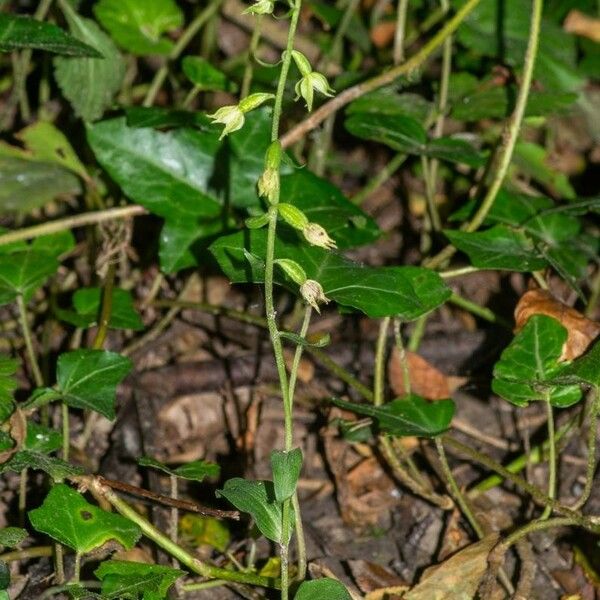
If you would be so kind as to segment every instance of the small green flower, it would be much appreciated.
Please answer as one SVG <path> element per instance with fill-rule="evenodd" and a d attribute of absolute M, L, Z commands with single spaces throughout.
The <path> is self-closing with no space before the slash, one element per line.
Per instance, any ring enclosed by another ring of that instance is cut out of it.
<path fill-rule="evenodd" d="M 301 230 L 306 240 L 312 245 L 328 249 L 333 249 L 337 248 L 336 242 L 330 237 L 325 229 L 319 224 L 310 222 Z"/>
<path fill-rule="evenodd" d="M 274 9 L 274 0 L 258 0 L 245 10 L 244 9 L 243 14 L 252 14 L 257 15 L 272 14 Z"/>
<path fill-rule="evenodd" d="M 220 140 L 227 135 L 240 129 L 243 127 L 245 121 L 244 114 L 237 104 L 219 108 L 216 112 L 208 116 L 212 119 L 213 123 L 219 123 L 225 125 L 220 137 Z"/>
<path fill-rule="evenodd" d="M 318 72 L 312 71 L 301 78 L 296 84 L 295 88 L 296 96 L 295 100 L 297 100 L 301 97 L 305 100 L 308 111 L 312 111 L 313 99 L 315 90 L 320 93 L 328 97 L 332 97 L 335 90 L 331 89 L 324 75 Z"/>
<path fill-rule="evenodd" d="M 276 201 L 276 196 L 280 186 L 280 182 L 279 169 L 267 167 L 259 177 L 257 185 L 259 196 L 264 197 L 272 204 Z"/>
<path fill-rule="evenodd" d="M 314 308 L 319 314 L 320 312 L 319 304 L 327 304 L 330 300 L 325 295 L 321 284 L 315 280 L 307 279 L 300 287 L 300 293 L 305 302 Z"/>

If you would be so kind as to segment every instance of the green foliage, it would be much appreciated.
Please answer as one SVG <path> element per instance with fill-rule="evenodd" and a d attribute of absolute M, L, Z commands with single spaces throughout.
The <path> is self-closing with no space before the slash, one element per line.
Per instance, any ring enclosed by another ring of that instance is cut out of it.
<path fill-rule="evenodd" d="M 0 13 L 0 52 L 10 52 L 22 49 L 38 49 L 70 56 L 89 57 L 99 58 L 103 55 L 93 47 L 68 34 L 55 25 L 27 17 Z"/>
<path fill-rule="evenodd" d="M 398 437 L 409 436 L 434 437 L 444 432 L 449 428 L 455 409 L 454 401 L 447 399 L 430 402 L 415 394 L 393 400 L 380 406 L 375 406 L 368 404 L 360 404 L 349 402 L 336 398 L 331 399 L 334 404 L 344 409 L 375 419 L 381 432 Z"/>
<path fill-rule="evenodd" d="M 299 447 L 289 451 L 272 450 L 271 455 L 271 465 L 273 476 L 273 486 L 276 501 L 280 503 L 292 497 L 296 489 L 297 482 L 299 478 L 303 460 L 302 452 Z"/>
<path fill-rule="evenodd" d="M 253 519 L 260 532 L 267 538 L 277 543 L 286 543 L 290 540 L 283 540 L 282 533 L 282 504 L 276 501 L 273 483 L 268 481 L 252 481 L 239 478 L 234 478 L 227 481 L 222 489 L 216 492 L 217 497 L 223 497 L 239 510 L 248 513 Z"/>
<path fill-rule="evenodd" d="M 113 103 L 114 97 L 121 87 L 125 72 L 125 64 L 118 50 L 112 41 L 93 20 L 79 17 L 66 1 L 62 6 L 66 9 L 65 15 L 71 32 L 74 37 L 97 48 L 103 58 L 70 58 L 58 57 L 54 60 L 56 80 L 64 96 L 68 99 L 77 115 L 85 121 L 98 120 Z"/>
<path fill-rule="evenodd" d="M 27 425 L 27 432 L 23 447 L 26 450 L 37 453 L 48 454 L 61 448 L 63 439 L 61 433 L 43 425 L 34 422 L 30 420 Z"/>
<path fill-rule="evenodd" d="M 14 404 L 13 395 L 17 385 L 15 376 L 18 366 L 18 360 L 5 357 L 0 354 L 0 423 L 4 422 L 12 413 L 14 409 Z"/>
<path fill-rule="evenodd" d="M 163 35 L 180 27 L 183 23 L 183 13 L 177 5 L 174 0 L 145 0 L 141 2 L 134 0 L 101 0 L 94 5 L 94 13 L 98 20 L 110 33 L 113 39 L 124 49 L 137 55 L 154 54 L 165 55 L 170 53 L 173 47 L 173 43 Z"/>
<path fill-rule="evenodd" d="M 230 544 L 231 536 L 229 529 L 225 523 L 217 518 L 188 513 L 181 517 L 179 521 L 179 532 L 182 538 L 190 545 L 197 547 L 205 545 L 211 546 L 220 552 L 225 552 Z"/>
<path fill-rule="evenodd" d="M 553 380 L 559 378 L 565 368 L 565 364 L 560 362 L 561 353 L 567 340 L 567 330 L 556 320 L 544 315 L 534 315 L 527 322 L 523 328 L 504 351 L 494 368 L 493 391 L 507 400 L 519 406 L 527 406 L 531 401 L 542 400 L 547 396 L 554 407 L 567 407 L 581 400 L 581 389 L 575 385 L 552 385 Z"/>
<path fill-rule="evenodd" d="M 101 309 L 102 297 L 102 288 L 80 288 L 74 293 L 72 298 L 73 310 L 56 309 L 56 313 L 59 318 L 80 328 L 87 328 L 97 324 Z M 115 329 L 122 329 L 138 331 L 144 328 L 140 315 L 134 308 L 133 299 L 129 291 L 115 287 L 112 291 L 111 309 L 109 327 Z"/>
<path fill-rule="evenodd" d="M 28 516 L 32 525 L 36 530 L 46 534 L 79 553 L 87 553 L 101 546 L 108 541 L 114 539 L 128 549 L 132 548 L 141 535 L 141 530 L 134 523 L 119 515 L 107 512 L 87 502 L 81 494 L 64 484 L 58 484 L 53 486 L 43 503 L 39 508 L 29 511 Z"/>
<path fill-rule="evenodd" d="M 191 56 L 186 56 L 182 61 L 182 70 L 186 77 L 201 91 L 219 91 L 236 92 L 236 85 L 221 71 L 213 66 L 210 62 L 201 57 Z"/>
<path fill-rule="evenodd" d="M 161 600 L 167 598 L 169 589 L 176 580 L 184 575 L 184 571 L 160 565 L 148 564 L 137 562 L 114 560 L 104 561 L 93 573 L 102 581 L 102 596 L 108 599 Z"/>
<path fill-rule="evenodd" d="M 0 465 L 0 474 L 9 471 L 20 473 L 25 469 L 39 470 L 46 473 L 55 481 L 61 481 L 69 477 L 80 475 L 83 473 L 83 469 L 58 458 L 39 452 L 27 450 L 20 450 L 13 455 L 8 462 Z"/>
<path fill-rule="evenodd" d="M 438 274 L 430 270 L 417 267 L 369 267 L 356 264 L 335 253 L 304 244 L 290 236 L 281 234 L 276 241 L 276 257 L 294 260 L 303 267 L 309 279 L 317 280 L 322 286 L 326 296 L 342 305 L 360 310 L 371 317 L 398 316 L 406 321 L 415 319 L 442 304 L 450 296 L 450 291 Z M 266 234 L 264 230 L 254 230 L 221 237 L 209 247 L 228 278 L 234 282 L 260 282 L 264 280 L 264 259 L 266 251 Z M 279 279 L 275 280 L 284 285 L 284 280 Z M 251 263 L 247 257 L 253 258 Z"/>
<path fill-rule="evenodd" d="M 17 527 L 5 527 L 0 530 L 0 546 L 8 547 L 12 548 L 18 546 L 22 542 L 28 537 L 28 533 L 25 529 Z"/>
<path fill-rule="evenodd" d="M 138 462 L 141 466 L 144 466 L 158 469 L 170 475 L 173 475 L 179 478 L 201 482 L 207 477 L 214 478 L 218 477 L 220 473 L 220 469 L 219 465 L 211 462 L 200 460 L 193 461 L 184 464 L 174 469 L 169 468 L 167 465 L 149 457 L 141 457 Z"/>
<path fill-rule="evenodd" d="M 294 600 L 323 600 L 327 597 L 327 600 L 352 600 L 348 590 L 338 580 L 326 578 L 310 581 L 304 581 L 299 587 L 294 597 Z"/>
<path fill-rule="evenodd" d="M 584 355 L 578 358 L 560 372 L 556 379 L 562 383 L 574 383 L 600 387 L 600 339 L 591 345 L 591 347 Z"/>

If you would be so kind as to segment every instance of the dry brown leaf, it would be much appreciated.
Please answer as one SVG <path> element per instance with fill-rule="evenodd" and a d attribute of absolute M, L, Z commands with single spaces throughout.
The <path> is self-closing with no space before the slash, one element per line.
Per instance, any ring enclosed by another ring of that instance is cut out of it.
<path fill-rule="evenodd" d="M 444 374 L 418 354 L 407 351 L 406 356 L 407 365 L 409 372 L 410 387 L 412 392 L 430 400 L 437 400 L 449 398 L 455 390 L 466 382 L 466 378 L 450 376 Z M 388 377 L 390 386 L 395 395 L 399 397 L 406 395 L 404 381 L 404 370 L 398 349 L 395 346 L 388 363 Z"/>
<path fill-rule="evenodd" d="M 403 600 L 471 600 L 475 595 L 488 566 L 488 556 L 500 537 L 496 532 L 485 537 L 480 541 L 470 545 L 442 563 L 426 569 L 420 582 L 405 595 Z"/>
<path fill-rule="evenodd" d="M 22 447 L 26 434 L 27 428 L 25 416 L 19 408 L 16 408 L 9 420 L 9 430 L 11 438 L 13 439 L 15 443 L 13 447 L 7 450 L 0 452 L 0 465 L 6 462 Z"/>
<path fill-rule="evenodd" d="M 368 600 L 383 600 L 383 598 L 391 600 L 397 595 L 397 597 L 408 589 L 406 582 L 400 577 L 382 566 L 372 562 L 364 560 L 349 560 L 348 565 L 355 581 L 361 592 L 365 593 Z"/>
<path fill-rule="evenodd" d="M 571 33 L 588 38 L 600 44 L 600 19 L 592 17 L 583 13 L 580 11 L 573 9 L 568 14 L 564 22 L 563 27 L 566 32 Z"/>
<path fill-rule="evenodd" d="M 567 329 L 568 337 L 561 356 L 561 360 L 572 360 L 583 354 L 592 341 L 600 334 L 600 324 L 587 318 L 581 313 L 557 300 L 548 291 L 536 289 L 526 292 L 520 299 L 515 309 L 516 332 L 520 330 L 531 316 L 538 314 L 547 315 L 557 320 Z"/>

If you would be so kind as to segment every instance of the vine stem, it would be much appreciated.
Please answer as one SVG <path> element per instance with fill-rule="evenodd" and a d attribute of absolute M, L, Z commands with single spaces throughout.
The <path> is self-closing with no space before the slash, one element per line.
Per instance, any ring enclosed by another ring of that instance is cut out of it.
<path fill-rule="evenodd" d="M 368 93 L 393 82 L 399 77 L 410 74 L 419 69 L 422 65 L 443 43 L 448 36 L 452 35 L 468 15 L 476 8 L 481 0 L 468 0 L 455 14 L 421 49 L 405 62 L 361 83 L 348 88 L 327 102 L 303 121 L 297 125 L 284 135 L 281 140 L 283 148 L 287 148 L 301 139 L 309 132 L 317 127 L 330 115 L 336 112 L 354 100 Z"/>
<path fill-rule="evenodd" d="M 93 476 L 83 476 L 76 479 L 84 484 L 96 494 L 106 500 L 122 515 L 137 524 L 146 536 L 192 571 L 205 577 L 222 579 L 227 581 L 267 587 L 279 587 L 279 581 L 252 573 L 237 572 L 208 564 L 193 556 L 159 530 L 111 490 L 108 486 L 102 485 L 99 479 Z"/>
<path fill-rule="evenodd" d="M 487 216 L 506 177 L 521 127 L 531 86 L 538 48 L 543 8 L 543 0 L 532 0 L 532 8 L 531 23 L 524 63 L 522 79 L 514 110 L 506 125 L 498 151 L 495 153 L 496 167 L 493 178 L 479 207 L 472 218 L 463 229 L 468 232 L 476 231 L 484 221 Z M 423 264 L 430 268 L 438 268 L 457 251 L 452 245 L 448 245 L 436 255 Z"/>
<path fill-rule="evenodd" d="M 557 465 L 556 450 L 555 431 L 553 411 L 549 392 L 545 392 L 544 398 L 547 413 L 548 445 L 549 455 L 548 460 L 549 466 L 548 487 L 548 491 L 547 495 L 550 499 L 555 500 L 556 494 L 556 477 Z M 552 512 L 552 505 L 547 505 L 544 510 L 540 519 L 544 520 L 548 518 Z"/>
<path fill-rule="evenodd" d="M 168 63 L 177 59 L 193 38 L 204 24 L 221 6 L 222 0 L 213 0 L 205 9 L 197 14 L 195 18 L 191 21 L 178 40 L 169 54 L 167 62 L 160 67 L 154 76 L 143 102 L 144 107 L 152 106 L 157 95 L 165 80 L 168 73 Z"/>
<path fill-rule="evenodd" d="M 37 237 L 71 229 L 99 223 L 111 220 L 130 217 L 147 214 L 146 208 L 138 205 L 130 205 L 132 206 L 121 207 L 80 214 L 24 228 L 13 231 L 0 235 L 0 246 L 19 241 L 23 241 Z"/>
<path fill-rule="evenodd" d="M 381 406 L 384 401 L 385 362 L 385 354 L 387 338 L 387 335 L 390 323 L 390 317 L 384 317 L 380 323 L 379 333 L 376 345 L 375 362 L 375 368 L 373 394 L 373 402 L 374 406 Z"/>
<path fill-rule="evenodd" d="M 393 51 L 393 63 L 396 65 L 400 64 L 404 59 L 404 51 L 406 32 L 406 25 L 409 0 L 398 0 L 396 24 L 395 31 Z"/>

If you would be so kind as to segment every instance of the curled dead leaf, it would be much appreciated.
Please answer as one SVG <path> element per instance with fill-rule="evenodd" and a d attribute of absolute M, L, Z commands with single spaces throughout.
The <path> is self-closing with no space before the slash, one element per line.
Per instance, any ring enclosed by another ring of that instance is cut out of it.
<path fill-rule="evenodd" d="M 466 378 L 450 376 L 443 373 L 418 354 L 407 351 L 406 356 L 407 367 L 409 372 L 410 387 L 412 392 L 430 400 L 438 400 L 449 398 L 455 390 L 466 383 Z M 395 395 L 399 397 L 406 395 L 404 369 L 399 350 L 395 346 L 388 363 L 388 377 L 390 386 Z"/>
<path fill-rule="evenodd" d="M 9 432 L 11 437 L 15 443 L 13 447 L 7 450 L 0 452 L 0 464 L 7 462 L 17 451 L 21 449 L 25 439 L 27 430 L 27 425 L 25 416 L 19 408 L 16 408 L 9 420 Z"/>
<path fill-rule="evenodd" d="M 580 11 L 573 9 L 568 13 L 563 25 L 564 30 L 569 33 L 573 33 L 580 36 L 593 40 L 595 42 L 600 43 L 600 19 L 587 15 Z"/>
<path fill-rule="evenodd" d="M 582 355 L 591 343 L 600 333 L 600 324 L 587 318 L 579 312 L 554 298 L 548 291 L 536 289 L 526 292 L 520 299 L 515 309 L 515 328 L 518 332 L 532 315 L 539 314 L 549 316 L 557 320 L 567 329 L 568 337 L 561 356 L 561 360 L 570 361 Z"/>

